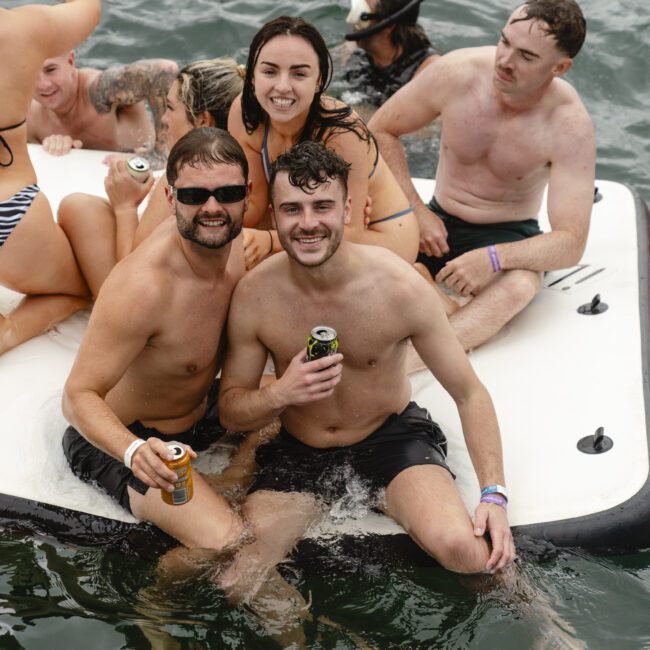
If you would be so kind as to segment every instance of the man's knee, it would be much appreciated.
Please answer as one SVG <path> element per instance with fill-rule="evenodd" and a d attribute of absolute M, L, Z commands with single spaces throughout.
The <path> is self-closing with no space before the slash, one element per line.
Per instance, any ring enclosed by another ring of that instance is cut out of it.
<path fill-rule="evenodd" d="M 542 274 L 538 272 L 520 269 L 504 272 L 501 284 L 505 299 L 511 303 L 513 309 L 517 308 L 521 309 L 533 300 L 535 296 L 540 290 L 542 282 Z"/>
<path fill-rule="evenodd" d="M 61 201 L 57 213 L 57 223 L 67 232 L 68 228 L 73 228 L 78 220 L 84 218 L 93 207 L 97 208 L 97 202 L 103 200 L 98 197 L 83 193 L 78 192 L 67 195 Z"/>
<path fill-rule="evenodd" d="M 441 564 L 447 570 L 458 573 L 479 573 L 484 571 L 489 557 L 489 549 L 485 539 L 474 536 L 472 531 L 463 527 L 462 529 L 454 528 L 449 528 L 442 533 L 438 530 L 431 534 L 425 534 L 419 541 L 421 546 Z"/>

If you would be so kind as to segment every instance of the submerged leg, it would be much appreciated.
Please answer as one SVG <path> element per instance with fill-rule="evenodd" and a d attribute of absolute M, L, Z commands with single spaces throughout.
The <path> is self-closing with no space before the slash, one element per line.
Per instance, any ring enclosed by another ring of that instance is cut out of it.
<path fill-rule="evenodd" d="M 298 591 L 285 582 L 277 571 L 276 566 L 283 561 L 309 528 L 319 519 L 323 512 L 310 494 L 261 491 L 250 496 L 244 506 L 246 519 L 250 523 L 253 541 L 239 550 L 232 564 L 215 579 L 231 602 L 246 605 L 258 616 L 271 635 L 285 647 L 292 643 L 301 648 L 305 638 L 301 622 L 309 616 L 309 606 Z"/>

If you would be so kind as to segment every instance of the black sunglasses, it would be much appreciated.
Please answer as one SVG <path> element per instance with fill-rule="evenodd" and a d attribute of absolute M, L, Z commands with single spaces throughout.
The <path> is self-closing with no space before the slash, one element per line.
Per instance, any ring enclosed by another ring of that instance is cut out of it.
<path fill-rule="evenodd" d="M 247 196 L 247 185 L 232 185 L 215 188 L 214 190 L 196 187 L 188 188 L 174 188 L 176 199 L 181 203 L 187 205 L 202 205 L 206 203 L 210 197 L 214 197 L 218 202 L 223 204 L 234 203 L 241 201 Z"/>

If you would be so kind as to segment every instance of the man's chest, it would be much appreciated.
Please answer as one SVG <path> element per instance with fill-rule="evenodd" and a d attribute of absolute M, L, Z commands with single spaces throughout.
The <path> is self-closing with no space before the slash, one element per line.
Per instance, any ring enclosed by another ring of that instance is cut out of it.
<path fill-rule="evenodd" d="M 171 304 L 159 331 L 150 338 L 148 346 L 155 354 L 158 363 L 164 365 L 171 374 L 193 374 L 213 365 L 222 344 L 222 338 L 225 326 L 227 300 L 220 296 L 205 296 L 200 300 L 181 300 Z"/>
<path fill-rule="evenodd" d="M 487 168 L 494 176 L 504 179 L 523 179 L 548 164 L 551 156 L 549 135 L 547 131 L 548 126 L 539 112 L 533 112 L 522 115 L 506 115 L 490 106 L 483 107 L 477 104 L 443 114 L 442 145 L 443 155 L 451 157 L 454 163 L 467 167 L 477 166 Z"/>
<path fill-rule="evenodd" d="M 274 355 L 278 367 L 285 367 L 298 351 L 306 347 L 312 330 L 322 325 L 336 331 L 339 344 L 339 350 L 345 357 L 346 365 L 362 368 L 374 366 L 394 351 L 396 345 L 409 334 L 402 319 L 397 317 L 371 295 L 363 299 L 339 301 L 335 304 L 313 304 L 299 302 L 287 305 L 281 312 L 275 310 L 271 317 L 265 320 L 260 337 L 263 343 Z"/>

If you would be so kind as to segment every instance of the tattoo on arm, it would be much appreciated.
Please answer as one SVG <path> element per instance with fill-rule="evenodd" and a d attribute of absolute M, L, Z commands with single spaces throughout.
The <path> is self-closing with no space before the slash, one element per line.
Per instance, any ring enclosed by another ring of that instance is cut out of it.
<path fill-rule="evenodd" d="M 165 110 L 167 92 L 178 73 L 178 66 L 171 61 L 163 60 L 143 60 L 124 66 L 111 68 L 101 73 L 89 88 L 89 95 L 92 103 L 98 113 L 109 113 L 114 107 L 129 106 L 146 100 L 152 117 L 156 135 L 156 140 L 152 154 L 157 159 L 165 148 L 166 132 L 160 120 Z"/>

